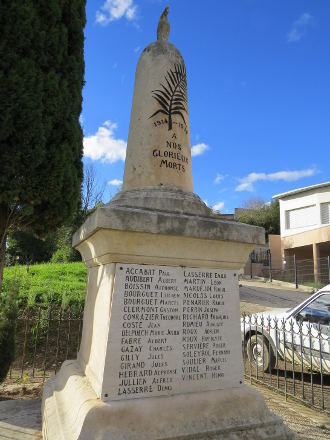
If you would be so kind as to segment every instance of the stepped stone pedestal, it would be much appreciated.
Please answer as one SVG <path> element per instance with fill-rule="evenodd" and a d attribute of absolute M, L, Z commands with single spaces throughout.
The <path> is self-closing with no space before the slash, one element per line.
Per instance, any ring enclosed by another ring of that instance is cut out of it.
<path fill-rule="evenodd" d="M 81 348 L 77 360 L 65 362 L 59 373 L 46 383 L 43 401 L 43 434 L 45 439 L 112 439 L 116 440 L 197 439 L 290 439 L 291 435 L 280 419 L 269 412 L 261 395 L 243 384 L 243 373 L 239 321 L 239 305 L 237 271 L 241 268 L 256 243 L 262 244 L 264 237 L 263 229 L 219 219 L 194 195 L 175 189 L 147 189 L 120 193 L 109 205 L 97 210 L 74 236 L 74 242 L 88 268 L 88 281 Z"/>
<path fill-rule="evenodd" d="M 64 362 L 60 371 L 45 383 L 42 406 L 43 418 L 43 438 L 49 440 L 210 440 L 281 440 L 293 438 L 279 418 L 269 412 L 261 395 L 243 384 L 243 369 L 239 309 L 238 271 L 245 263 L 251 250 L 264 242 L 264 229 L 225 220 L 216 215 L 193 193 L 190 151 L 188 105 L 184 62 L 176 48 L 167 41 L 169 29 L 166 7 L 158 27 L 158 41 L 148 46 L 142 54 L 137 68 L 123 189 L 109 204 L 96 210 L 73 236 L 73 246 L 79 250 L 88 269 L 87 291 L 81 344 L 78 359 Z"/>

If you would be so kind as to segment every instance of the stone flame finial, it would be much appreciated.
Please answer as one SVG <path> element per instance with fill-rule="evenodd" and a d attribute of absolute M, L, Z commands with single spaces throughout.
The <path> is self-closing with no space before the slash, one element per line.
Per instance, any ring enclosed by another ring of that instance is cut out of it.
<path fill-rule="evenodd" d="M 160 18 L 157 29 L 157 40 L 160 41 L 167 41 L 169 36 L 170 30 L 170 25 L 168 21 L 168 18 L 169 6 L 166 6 Z"/>

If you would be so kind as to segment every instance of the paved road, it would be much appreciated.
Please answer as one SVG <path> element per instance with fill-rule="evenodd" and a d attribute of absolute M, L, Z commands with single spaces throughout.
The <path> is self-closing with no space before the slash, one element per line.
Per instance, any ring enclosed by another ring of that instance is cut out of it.
<path fill-rule="evenodd" d="M 310 296 L 310 293 L 291 291 L 293 290 L 285 290 L 273 288 L 267 288 L 251 286 L 240 286 L 240 300 L 248 303 L 255 304 L 267 307 L 274 307 L 289 308 L 293 307 L 297 305 Z"/>
<path fill-rule="evenodd" d="M 41 431 L 41 399 L 36 400 L 12 400 L 0 402 L 0 440 L 42 440 Z"/>

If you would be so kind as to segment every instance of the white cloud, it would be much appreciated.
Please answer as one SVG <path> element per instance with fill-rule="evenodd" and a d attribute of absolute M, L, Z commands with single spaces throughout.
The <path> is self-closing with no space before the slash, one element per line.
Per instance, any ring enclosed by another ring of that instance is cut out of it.
<path fill-rule="evenodd" d="M 114 132 L 117 128 L 117 124 L 110 121 L 105 121 L 103 125 L 98 128 L 97 132 L 93 135 L 85 136 L 83 141 L 84 147 L 84 156 L 89 158 L 95 161 L 99 160 L 105 162 L 114 163 L 118 161 L 125 161 L 127 143 L 123 140 L 115 138 Z"/>
<path fill-rule="evenodd" d="M 224 175 L 217 173 L 216 178 L 214 180 L 214 184 L 217 184 L 224 180 L 224 179 L 228 176 Z"/>
<path fill-rule="evenodd" d="M 130 21 L 134 20 L 136 17 L 137 7 L 138 6 L 134 5 L 134 0 L 106 0 L 102 7 L 96 13 L 96 23 L 105 26 L 109 24 L 110 22 L 121 19 L 123 17 Z"/>
<path fill-rule="evenodd" d="M 207 199 L 203 200 L 204 203 L 209 207 L 209 204 Z"/>
<path fill-rule="evenodd" d="M 114 180 L 111 180 L 107 183 L 112 186 L 117 186 L 122 185 L 123 181 L 118 179 L 112 179 Z"/>
<path fill-rule="evenodd" d="M 224 206 L 224 202 L 223 201 L 219 201 L 219 202 L 213 205 L 212 208 L 213 211 L 220 211 L 222 210 Z"/>
<path fill-rule="evenodd" d="M 251 173 L 247 176 L 241 179 L 239 179 L 240 183 L 235 189 L 235 191 L 247 191 L 251 192 L 255 190 L 253 184 L 258 181 L 278 181 L 280 180 L 288 182 L 291 181 L 296 181 L 303 178 L 312 176 L 316 174 L 316 168 L 308 168 L 310 169 L 291 171 L 281 171 L 273 173 L 265 174 L 267 173 L 254 173 L 256 172 Z"/>
<path fill-rule="evenodd" d="M 316 169 L 315 168 L 311 168 L 309 169 L 297 171 L 281 171 L 273 173 L 268 174 L 268 180 L 273 181 L 279 180 L 290 181 L 295 181 L 305 177 L 309 177 L 314 175 L 316 173 Z"/>
<path fill-rule="evenodd" d="M 194 145 L 191 149 L 191 155 L 193 156 L 197 156 L 201 155 L 210 148 L 209 147 L 207 144 L 203 143 L 201 143 Z"/>
<path fill-rule="evenodd" d="M 311 23 L 312 19 L 312 15 L 306 12 L 302 14 L 301 14 L 299 18 L 293 23 L 292 27 L 287 36 L 287 41 L 290 43 L 295 42 L 299 42 L 305 34 L 307 26 Z"/>
<path fill-rule="evenodd" d="M 128 8 L 126 14 L 125 14 L 127 19 L 129 20 L 133 20 L 136 16 L 137 6 L 133 6 L 133 7 Z"/>
<path fill-rule="evenodd" d="M 246 181 L 248 182 L 243 182 L 235 188 L 235 191 L 250 191 L 250 192 L 254 191 L 254 188 L 252 182 Z"/>

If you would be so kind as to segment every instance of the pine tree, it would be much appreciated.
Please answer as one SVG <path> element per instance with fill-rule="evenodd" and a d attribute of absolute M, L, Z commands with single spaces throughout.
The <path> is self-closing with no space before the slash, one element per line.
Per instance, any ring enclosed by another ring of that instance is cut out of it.
<path fill-rule="evenodd" d="M 7 235 L 9 231 L 26 225 L 41 236 L 71 218 L 79 206 L 82 175 L 82 132 L 79 122 L 79 116 L 81 112 L 84 69 L 83 53 L 85 16 L 85 0 L 2 0 L 0 6 L 0 26 L 1 30 L 0 49 L 0 245 L 0 292 Z"/>

